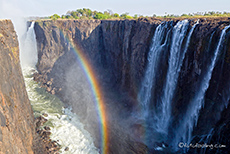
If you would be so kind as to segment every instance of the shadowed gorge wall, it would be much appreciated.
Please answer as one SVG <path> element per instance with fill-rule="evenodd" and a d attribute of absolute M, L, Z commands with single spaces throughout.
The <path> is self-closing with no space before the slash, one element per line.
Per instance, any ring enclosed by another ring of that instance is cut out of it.
<path fill-rule="evenodd" d="M 66 42 L 65 38 L 67 38 L 77 46 L 79 50 L 83 50 L 86 55 L 94 63 L 100 63 L 103 68 L 107 71 L 111 71 L 106 74 L 112 74 L 110 75 L 115 77 L 109 80 L 115 85 L 118 83 L 122 83 L 124 87 L 132 87 L 134 83 L 128 83 L 130 77 L 135 78 L 136 82 L 138 82 L 143 71 L 146 61 L 145 61 L 150 41 L 152 36 L 154 25 L 153 23 L 158 21 L 147 22 L 143 21 L 138 22 L 133 20 L 120 21 L 80 20 L 65 20 L 61 21 L 57 20 L 58 21 L 38 21 L 35 25 L 35 30 L 37 38 L 39 60 L 37 65 L 40 72 L 50 70 L 57 59 L 65 53 L 71 50 L 70 44 Z M 135 89 L 134 87 L 129 89 Z"/>
<path fill-rule="evenodd" d="M 77 49 L 82 50 L 99 76 L 96 76 L 103 88 L 108 89 L 111 87 L 118 89 L 122 88 L 127 89 L 133 89 L 133 91 L 128 92 L 130 96 L 135 93 L 137 84 L 129 81 L 130 74 L 135 75 L 131 78 L 139 79 L 144 67 L 146 54 L 148 49 L 148 45 L 146 42 L 150 43 L 151 39 L 153 24 L 143 21 L 144 22 L 128 21 L 111 21 L 89 20 L 83 20 L 79 21 L 75 20 L 68 20 L 58 21 L 37 21 L 35 24 L 35 31 L 37 39 L 39 60 L 37 66 L 40 73 L 49 72 L 43 76 L 43 80 L 44 84 L 48 80 L 52 81 L 46 84 L 47 90 L 54 94 L 55 93 L 67 104 L 71 105 L 76 113 L 84 119 L 86 119 L 91 115 L 86 111 L 90 110 L 87 105 L 76 97 L 76 93 L 78 85 L 75 80 L 68 81 L 70 77 L 76 78 L 76 69 L 76 56 L 74 53 L 74 49 L 71 47 L 70 42 L 76 45 Z M 118 131 L 114 131 L 113 140 L 110 146 L 113 146 L 113 150 L 118 150 L 117 152 L 127 151 L 128 146 L 118 146 L 123 143 L 117 140 L 127 140 L 126 135 L 119 134 Z M 127 98 L 125 94 L 122 99 L 119 94 L 117 94 L 116 99 L 121 99 L 124 103 L 117 104 L 115 100 L 108 100 L 104 102 L 110 102 L 117 105 L 112 109 L 119 111 L 120 107 L 130 109 L 130 105 L 137 103 L 133 99 Z M 49 63 L 53 61 L 52 56 L 57 54 L 57 61 Z M 114 122 L 113 128 L 120 129 L 112 119 L 111 124 Z M 136 144 L 134 151 L 141 147 L 141 144 Z M 71 84 L 71 87 L 75 87 L 77 88 L 71 89 L 67 86 Z M 146 151 L 143 145 L 142 151 Z M 121 112 L 124 116 L 127 113 Z M 136 41 L 141 37 L 141 41 Z M 96 108 L 93 104 L 91 108 Z M 123 82 L 122 86 L 118 85 Z M 136 88 L 130 88 L 134 86 Z"/>
<path fill-rule="evenodd" d="M 114 123 L 121 125 L 131 136 L 132 140 L 143 141 L 144 130 L 142 128 L 143 122 L 136 121 L 131 115 L 136 107 L 140 104 L 138 97 L 149 59 L 148 55 L 151 50 L 152 39 L 158 25 L 165 21 L 169 24 L 168 33 L 164 35 L 165 45 L 158 57 L 160 64 L 156 72 L 156 80 L 155 89 L 151 91 L 151 100 L 150 109 L 157 108 L 157 100 L 161 99 L 162 93 L 167 76 L 169 65 L 170 49 L 172 45 L 173 33 L 172 28 L 180 21 L 185 19 L 143 19 L 134 20 L 44 20 L 36 21 L 35 28 L 38 50 L 38 62 L 37 66 L 39 74 L 35 75 L 36 80 L 42 81 L 47 90 L 53 94 L 57 94 L 62 101 L 67 104 L 73 106 L 73 110 L 80 115 L 82 119 L 86 118 L 88 107 L 75 98 L 75 89 L 68 90 L 70 72 L 73 71 L 77 64 L 72 44 L 79 50 L 83 51 L 98 75 L 96 76 L 106 93 L 106 97 L 109 115 L 117 117 L 111 119 L 123 122 Z M 199 22 L 194 29 L 182 63 L 171 104 L 172 108 L 167 139 L 165 142 L 170 146 L 174 146 L 169 142 L 176 138 L 181 125 L 186 119 L 186 115 L 190 108 L 191 103 L 191 99 L 195 97 L 205 77 L 214 53 L 219 41 L 222 30 L 230 24 L 229 18 L 202 18 L 198 19 L 189 19 L 188 27 L 181 44 L 181 52 L 185 47 L 189 32 L 196 23 Z M 219 54 L 218 54 L 204 98 L 204 106 L 200 108 L 198 122 L 192 132 L 194 142 L 198 142 L 201 137 L 207 135 L 213 127 L 215 133 L 220 132 L 224 133 L 229 132 L 228 127 L 223 127 L 224 130 L 219 130 L 220 125 L 224 123 L 229 123 L 228 119 L 223 119 L 229 109 L 226 107 L 229 102 L 230 72 L 229 56 L 230 50 L 229 29 L 227 29 Z M 111 146 L 112 152 L 116 153 L 118 149 L 127 154 L 127 148 L 121 149 L 129 146 L 125 145 L 119 148 L 119 143 L 125 143 L 129 140 L 119 142 L 119 137 L 115 138 L 116 133 L 121 131 L 122 128 L 117 129 L 111 123 Z M 128 147 L 135 152 L 137 152 L 138 147 Z M 220 144 L 227 144 L 229 140 L 222 140 Z M 153 148 L 158 144 L 152 144 L 148 148 Z M 146 152 L 144 146 L 140 146 L 143 151 L 141 152 Z M 73 87 L 78 85 L 71 80 Z M 218 142 L 216 138 L 213 138 L 212 142 Z M 75 104 L 81 104 L 79 107 Z M 74 74 L 73 78 L 78 75 Z"/>

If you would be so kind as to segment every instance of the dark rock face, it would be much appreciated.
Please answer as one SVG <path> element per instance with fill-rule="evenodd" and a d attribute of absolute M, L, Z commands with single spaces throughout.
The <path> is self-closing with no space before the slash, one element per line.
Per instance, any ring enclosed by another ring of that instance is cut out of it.
<path fill-rule="evenodd" d="M 230 21 L 223 22 L 227 19 L 218 19 L 213 19 L 201 20 L 199 25 L 196 27 L 192 36 L 190 44 L 183 63 L 178 82 L 178 85 L 176 95 L 175 100 L 176 104 L 173 105 L 174 109 L 172 110 L 177 113 L 186 109 L 186 104 L 194 95 L 198 89 L 204 76 L 205 70 L 210 64 L 213 55 L 220 37 L 221 31 L 224 27 L 230 25 Z M 229 87 L 229 70 L 230 64 L 224 59 L 228 58 L 227 53 L 229 49 L 229 31 L 227 31 L 226 38 L 224 41 L 223 48 L 220 53 L 217 60 L 215 67 L 212 73 L 212 77 L 209 84 L 209 87 L 206 93 L 205 100 L 207 106 L 204 106 L 204 109 L 200 112 L 205 115 L 198 119 L 203 121 L 198 121 L 198 127 L 204 122 L 213 126 L 220 117 L 221 109 L 217 109 L 224 105 L 225 101 L 221 100 L 222 97 Z M 211 111 L 216 113 L 207 117 L 206 113 Z M 202 128 L 198 128 L 199 131 L 202 131 Z M 181 116 L 180 114 L 176 113 L 176 115 Z M 208 123 L 207 120 L 211 120 Z"/>
<path fill-rule="evenodd" d="M 130 120 L 129 111 L 138 104 L 137 97 L 146 68 L 148 61 L 148 54 L 155 28 L 163 21 L 159 19 L 141 19 L 137 20 L 121 20 L 117 21 L 113 20 L 62 20 L 52 21 L 48 20 L 35 22 L 35 31 L 37 39 L 39 58 L 37 67 L 39 72 L 35 77 L 36 80 L 41 81 L 48 91 L 58 96 L 65 103 L 72 106 L 75 112 L 81 114 L 83 120 L 87 114 L 87 108 L 84 103 L 80 104 L 80 108 L 75 106 L 76 102 L 75 93 L 76 89 L 68 90 L 69 78 L 69 72 L 76 69 L 78 64 L 76 56 L 74 53 L 76 49 L 83 52 L 97 73 L 97 78 L 104 91 L 108 92 L 106 97 L 106 101 L 108 106 L 108 112 L 115 110 L 120 117 L 117 119 L 127 118 L 127 122 Z M 228 18 L 201 18 L 192 35 L 190 43 L 183 62 L 173 100 L 172 109 L 172 121 L 170 130 L 172 134 L 176 128 L 180 123 L 181 117 L 183 117 L 188 107 L 189 100 L 194 97 L 197 90 L 204 76 L 204 71 L 210 63 L 211 58 L 215 49 L 220 38 L 221 30 L 230 23 Z M 225 139 L 220 140 L 216 137 L 221 133 L 224 137 L 229 130 L 228 126 L 229 120 L 224 117 L 229 117 L 225 107 L 229 102 L 230 72 L 229 54 L 230 50 L 229 29 L 224 42 L 222 52 L 218 55 L 218 59 L 212 74 L 208 89 L 205 96 L 205 106 L 201 109 L 197 125 L 193 130 L 194 142 L 198 142 L 200 136 L 207 134 L 213 128 L 214 134 L 210 142 L 215 143 L 228 144 L 229 140 Z M 134 138 L 129 139 L 130 136 L 124 137 L 126 133 L 119 133 L 122 129 L 115 127 L 111 122 L 109 127 L 110 129 L 110 139 L 113 145 L 110 145 L 111 153 L 129 153 L 129 149 L 133 149 L 133 153 L 145 153 L 147 150 L 144 144 L 135 144 L 140 146 L 126 148 L 130 146 L 124 143 L 132 143 Z M 168 67 L 168 62 L 170 42 L 161 55 L 161 65 L 157 79 L 157 84 L 158 90 L 155 91 L 156 95 L 160 95 L 165 81 Z M 165 19 L 175 25 L 178 21 L 184 19 Z M 197 19 L 191 19 L 189 29 L 191 29 Z M 77 85 L 71 80 L 72 87 L 77 87 Z M 72 77 L 77 77 L 76 70 Z M 124 149 L 117 145 L 124 145 Z M 186 44 L 184 40 L 182 47 Z M 138 123 L 135 127 L 139 129 Z M 124 129 L 130 129 L 130 127 L 126 128 L 124 125 Z M 170 34 L 169 43 L 172 35 Z M 111 98 L 115 99 L 112 102 Z"/>
<path fill-rule="evenodd" d="M 230 25 L 229 19 L 223 18 L 218 18 L 216 19 L 210 19 L 202 20 L 195 30 L 192 36 L 190 45 L 188 49 L 180 75 L 178 82 L 178 85 L 174 100 L 173 108 L 174 122 L 172 125 L 179 125 L 181 119 L 184 115 L 184 111 L 189 110 L 187 103 L 193 98 L 194 98 L 197 91 L 200 87 L 202 79 L 203 80 L 205 72 L 210 64 L 211 60 L 220 38 L 221 30 L 226 26 Z M 227 140 L 218 141 L 217 138 L 210 140 L 204 139 L 210 137 L 210 131 L 214 129 L 213 133 L 220 135 L 227 134 L 227 127 L 222 129 L 226 129 L 220 133 L 217 133 L 216 130 L 220 129 L 220 125 L 217 123 L 223 122 L 223 117 L 221 117 L 222 111 L 225 110 L 226 105 L 229 103 L 229 86 L 230 80 L 229 81 L 230 73 L 229 75 L 230 63 L 225 59 L 228 59 L 229 47 L 229 41 L 230 35 L 229 30 L 226 32 L 226 36 L 222 45 L 221 51 L 217 59 L 208 88 L 205 94 L 204 101 L 204 106 L 200 111 L 198 121 L 196 126 L 194 126 L 193 133 L 194 138 L 192 142 L 194 144 L 198 143 L 203 144 L 205 143 L 209 145 L 216 144 L 229 145 Z M 227 148 L 208 149 L 207 147 L 206 153 L 215 153 L 216 150 L 222 153 L 227 153 Z M 200 153 L 205 151 L 201 148 L 190 148 L 189 153 Z"/>
<path fill-rule="evenodd" d="M 137 92 L 137 83 L 140 82 L 140 76 L 143 76 L 144 70 L 146 63 L 145 59 L 147 55 L 149 46 L 155 25 L 154 23 L 158 23 L 158 20 L 149 22 L 141 21 L 138 22 L 133 20 L 117 21 L 84 20 L 80 21 L 76 20 L 58 20 L 56 21 L 39 21 L 35 23 L 35 31 L 37 39 L 39 59 L 37 66 L 40 74 L 35 75 L 35 79 L 43 82 L 48 91 L 59 96 L 63 102 L 72 106 L 74 110 L 83 120 L 89 118 L 86 116 L 92 116 L 96 113 L 88 113 L 90 109 L 76 97 L 76 90 L 72 89 L 68 90 L 69 81 L 74 81 L 75 76 L 74 71 L 77 67 L 76 56 L 73 47 L 70 43 L 74 44 L 77 49 L 82 51 L 98 74 L 96 77 L 100 82 L 103 88 L 113 87 L 116 89 L 130 89 L 128 93 L 134 97 Z M 127 148 L 133 139 L 130 139 L 129 135 L 125 135 L 125 128 L 120 128 L 111 122 L 109 127 L 111 128 L 109 133 L 111 141 L 111 153 L 127 153 Z M 136 153 L 139 148 L 139 153 L 146 153 L 146 146 L 141 144 L 136 143 L 138 146 L 128 149 Z M 125 94 L 121 100 L 129 106 L 136 103 L 135 101 L 127 99 Z M 58 52 L 63 51 L 55 61 L 52 57 L 52 54 L 57 51 Z M 90 132 L 96 135 L 97 139 L 99 133 L 96 128 Z M 75 82 L 71 83 L 73 87 L 80 87 Z M 119 106 L 123 106 L 122 102 L 115 110 L 119 110 Z M 123 144 L 128 144 L 125 146 L 118 146 Z M 74 72 L 70 76 L 70 71 Z M 119 95 L 116 99 L 121 99 Z M 56 32 L 49 33 L 54 30 Z M 50 62 L 56 62 L 51 64 Z M 71 76 L 74 79 L 70 79 Z"/>
<path fill-rule="evenodd" d="M 73 50 L 68 42 L 73 42 L 79 50 L 82 50 L 89 60 L 91 60 L 92 66 L 95 62 L 95 65 L 100 64 L 103 70 L 107 72 L 109 80 L 113 85 L 117 86 L 117 83 L 122 83 L 121 87 L 129 88 L 131 90 L 137 90 L 136 84 L 140 82 L 140 79 L 143 74 L 150 42 L 154 31 L 152 30 L 157 26 L 153 23 L 159 23 L 159 20 L 146 22 L 144 21 L 136 21 L 132 20 L 118 21 L 82 20 L 83 21 L 65 20 L 61 21 L 57 20 L 58 21 L 39 21 L 35 23 L 35 30 L 37 38 L 39 60 L 37 66 L 40 73 L 51 70 L 55 61 L 63 55 L 64 65 L 70 65 L 76 61 L 71 54 L 66 52 Z M 58 66 L 64 68 L 66 66 Z M 129 81 L 135 81 L 134 83 Z M 65 40 L 68 38 L 69 41 Z"/>

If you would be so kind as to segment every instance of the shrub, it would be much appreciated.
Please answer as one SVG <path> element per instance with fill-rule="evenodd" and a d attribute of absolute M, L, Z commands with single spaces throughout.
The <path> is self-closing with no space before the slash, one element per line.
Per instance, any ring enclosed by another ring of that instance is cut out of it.
<path fill-rule="evenodd" d="M 57 14 L 55 14 L 49 17 L 49 18 L 53 20 L 57 20 L 58 18 L 62 18 Z"/>
<path fill-rule="evenodd" d="M 95 15 L 95 19 L 107 19 L 107 16 L 100 12 Z"/>

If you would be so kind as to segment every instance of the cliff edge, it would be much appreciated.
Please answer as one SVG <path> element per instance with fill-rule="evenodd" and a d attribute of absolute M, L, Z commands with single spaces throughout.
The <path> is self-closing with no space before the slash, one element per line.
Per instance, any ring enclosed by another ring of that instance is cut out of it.
<path fill-rule="evenodd" d="M 0 110 L 0 120 L 1 124 L 0 131 L 0 149 L 1 153 L 33 153 L 33 137 L 35 136 L 34 119 L 32 110 L 26 91 L 24 84 L 24 80 L 22 74 L 20 66 L 19 55 L 19 47 L 17 39 L 17 36 L 12 23 L 10 20 L 1 20 L 0 23 L 0 73 L 0 103 L 1 101 Z"/>
<path fill-rule="evenodd" d="M 35 121 L 33 113 L 30 102 L 28 98 L 25 86 L 21 68 L 19 58 L 19 46 L 16 33 L 13 26 L 12 22 L 9 20 L 0 20 L 0 154 L 14 154 L 18 153 L 23 154 L 44 154 L 49 153 L 49 143 L 43 144 L 44 141 L 35 130 L 39 131 L 41 129 L 35 127 L 35 125 L 41 125 L 42 120 L 37 119 L 35 123 Z"/>

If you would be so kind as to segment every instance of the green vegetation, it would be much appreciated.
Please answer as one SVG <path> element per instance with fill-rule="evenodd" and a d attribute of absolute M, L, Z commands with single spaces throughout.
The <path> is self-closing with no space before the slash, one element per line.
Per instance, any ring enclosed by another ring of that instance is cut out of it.
<path fill-rule="evenodd" d="M 218 12 L 212 11 L 208 11 L 210 12 L 199 12 L 195 13 L 183 14 L 179 16 L 180 15 L 175 15 L 171 14 L 165 15 L 164 18 L 174 18 L 178 17 L 191 18 L 207 17 L 230 17 L 230 13 L 228 12 L 220 12 L 216 11 Z"/>
<path fill-rule="evenodd" d="M 60 16 L 56 14 L 55 14 L 51 16 L 50 15 L 50 19 L 57 20 L 59 17 L 60 19 Z"/>
<path fill-rule="evenodd" d="M 129 13 L 124 13 L 120 15 L 118 13 L 114 13 L 110 10 L 105 11 L 103 12 L 93 11 L 89 9 L 84 8 L 82 9 L 78 9 L 75 11 L 68 11 L 66 15 L 62 15 L 61 18 L 59 15 L 55 14 L 49 17 L 49 18 L 53 20 L 62 19 L 136 19 L 142 16 L 140 15 L 130 16 Z"/>
<path fill-rule="evenodd" d="M 140 15 L 136 14 L 134 16 L 130 16 L 129 13 L 124 13 L 120 15 L 117 13 L 113 13 L 113 11 L 112 10 L 108 10 L 103 12 L 93 11 L 89 9 L 84 8 L 82 9 L 78 9 L 75 11 L 68 11 L 66 15 L 59 16 L 58 14 L 55 14 L 49 17 L 49 18 L 53 20 L 62 19 L 87 19 L 85 20 L 94 19 L 102 19 L 100 20 L 107 19 L 137 19 L 144 16 Z M 154 14 L 151 16 L 145 16 L 146 18 L 154 17 L 157 18 L 190 18 L 209 17 L 230 17 L 230 13 L 228 12 L 218 12 L 212 11 L 208 12 L 201 12 L 178 15 L 164 13 L 166 14 L 163 16 L 158 16 L 155 14 Z"/>

